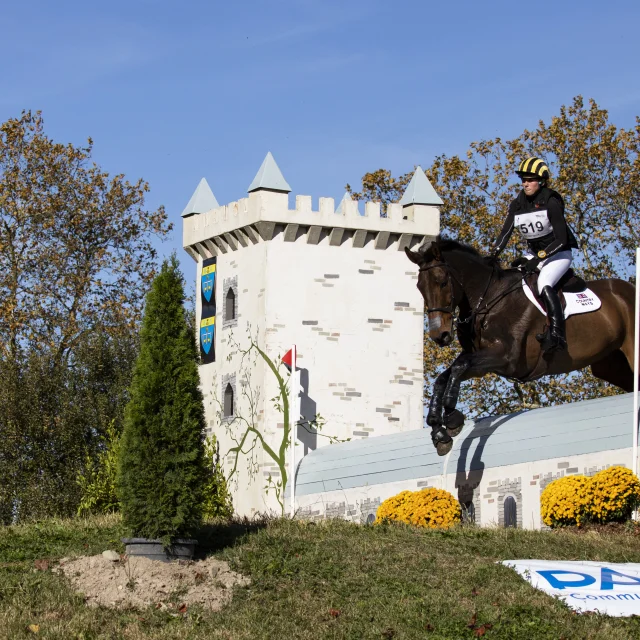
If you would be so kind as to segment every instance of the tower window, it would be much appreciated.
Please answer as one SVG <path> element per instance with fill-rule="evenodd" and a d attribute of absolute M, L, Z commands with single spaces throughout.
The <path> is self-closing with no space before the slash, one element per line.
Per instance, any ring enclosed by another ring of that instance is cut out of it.
<path fill-rule="evenodd" d="M 224 393 L 224 404 L 223 406 L 224 414 L 224 418 L 233 417 L 234 413 L 234 392 L 231 384 L 229 382 L 226 386 Z"/>
<path fill-rule="evenodd" d="M 222 328 L 225 329 L 237 327 L 239 315 L 239 299 L 238 276 L 223 279 L 222 288 L 223 293 L 222 296 L 220 313 L 222 321 Z"/>
<path fill-rule="evenodd" d="M 235 320 L 236 316 L 236 311 L 235 307 L 236 297 L 233 289 L 229 288 L 225 298 L 225 307 L 224 320 L 226 321 Z"/>

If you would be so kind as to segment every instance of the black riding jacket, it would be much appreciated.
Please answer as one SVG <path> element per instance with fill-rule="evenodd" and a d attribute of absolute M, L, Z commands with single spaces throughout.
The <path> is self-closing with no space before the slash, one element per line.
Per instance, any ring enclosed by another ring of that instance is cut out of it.
<path fill-rule="evenodd" d="M 527 243 L 530 252 L 536 256 L 540 250 L 545 251 L 547 257 L 564 250 L 578 248 L 577 240 L 565 220 L 563 199 L 557 192 L 547 187 L 543 187 L 531 197 L 527 196 L 523 189 L 519 194 L 510 204 L 508 214 L 494 250 L 498 254 L 504 249 L 510 238 L 514 228 L 518 230 Z"/>

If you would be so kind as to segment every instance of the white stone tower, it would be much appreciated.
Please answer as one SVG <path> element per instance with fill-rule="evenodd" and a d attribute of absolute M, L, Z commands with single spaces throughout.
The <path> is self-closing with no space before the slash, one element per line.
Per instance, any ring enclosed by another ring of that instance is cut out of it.
<path fill-rule="evenodd" d="M 309 450 L 329 444 L 327 436 L 356 439 L 423 428 L 423 300 L 416 287 L 417 271 L 405 256 L 404 247 L 413 248 L 438 234 L 440 199 L 419 166 L 399 204 L 389 205 L 386 217 L 381 217 L 380 202 L 366 202 L 362 213 L 357 202 L 346 195 L 336 210 L 333 198 L 320 198 L 317 211 L 313 209 L 311 196 L 297 195 L 294 209 L 289 209 L 289 186 L 269 152 L 248 190 L 249 196 L 220 207 L 204 178 L 183 212 L 183 247 L 197 263 L 197 321 L 199 327 L 203 311 L 200 295 L 202 264 L 215 256 L 215 318 L 202 324 L 215 327 L 212 337 L 216 361 L 199 367 L 209 429 L 219 438 L 221 459 L 228 474 L 234 457 L 228 454 L 249 423 L 259 430 L 269 447 L 278 448 L 282 440 L 282 416 L 271 400 L 277 393 L 276 379 L 262 360 L 244 360 L 231 343 L 249 346 L 248 329 L 264 351 L 276 363 L 292 344 L 297 344 L 301 386 L 301 414 L 308 418 L 320 413 L 326 423 L 319 434 L 298 426 L 296 453 L 298 463 Z M 280 470 L 258 441 L 252 455 L 240 455 L 233 485 L 235 511 L 241 515 L 280 510 L 273 491 L 265 496 L 265 485 L 269 477 L 277 483 Z M 249 450 L 254 438 L 248 437 L 243 450 Z"/>

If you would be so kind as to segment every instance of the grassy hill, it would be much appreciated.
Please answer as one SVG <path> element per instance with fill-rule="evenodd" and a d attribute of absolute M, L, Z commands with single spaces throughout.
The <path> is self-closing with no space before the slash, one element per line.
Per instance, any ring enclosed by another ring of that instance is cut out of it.
<path fill-rule="evenodd" d="M 395 526 L 363 527 L 337 521 L 314 525 L 285 521 L 209 526 L 203 533 L 208 552 L 230 562 L 233 568 L 251 577 L 251 586 L 237 589 L 231 605 L 216 614 L 195 607 L 177 617 L 157 608 L 116 612 L 106 609 L 89 609 L 60 575 L 33 567 L 36 560 L 95 554 L 109 548 L 122 550 L 119 519 L 113 517 L 0 528 L 0 638 L 95 639 L 210 639 L 303 638 L 450 639 L 483 637 L 509 639 L 640 638 L 640 619 L 617 619 L 594 615 L 576 615 L 559 602 L 530 587 L 512 571 L 495 563 L 499 559 L 522 558 L 640 562 L 640 528 L 606 528 L 585 532 L 533 532 L 465 527 L 450 531 L 427 531 Z M 34 623 L 40 626 L 36 634 L 27 628 Z"/>

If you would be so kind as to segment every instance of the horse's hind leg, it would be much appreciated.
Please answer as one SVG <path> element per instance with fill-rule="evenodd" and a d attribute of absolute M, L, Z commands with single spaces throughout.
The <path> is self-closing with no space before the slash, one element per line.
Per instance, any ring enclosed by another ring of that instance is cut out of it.
<path fill-rule="evenodd" d="M 633 391 L 633 372 L 632 368 L 633 358 L 632 352 L 630 356 L 621 349 L 613 352 L 601 360 L 591 365 L 591 370 L 594 376 L 618 387 L 627 392 Z"/>

